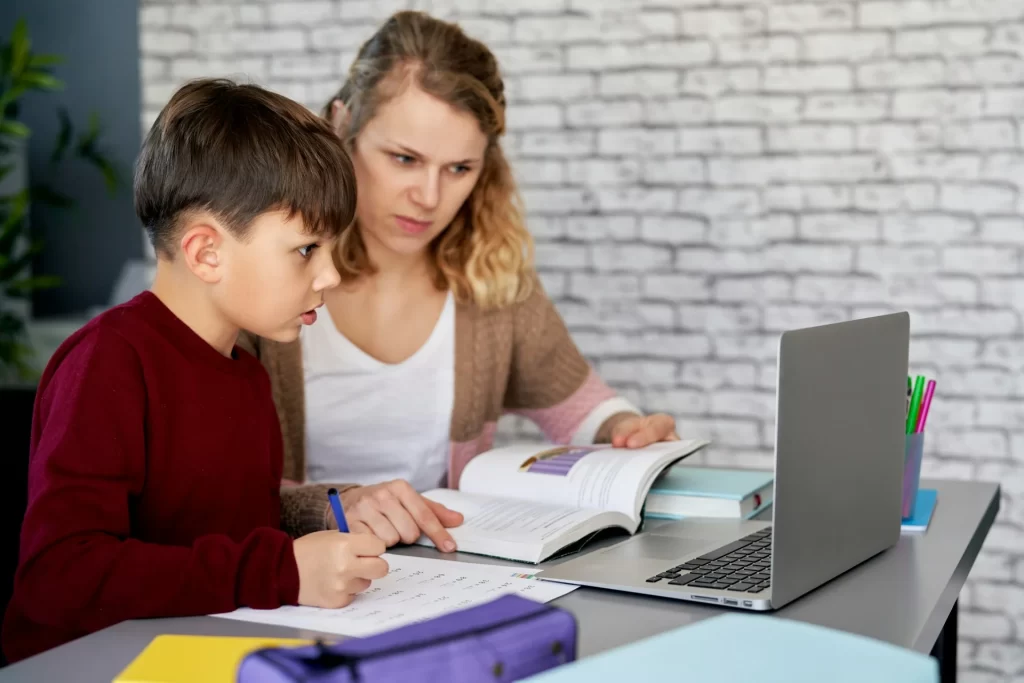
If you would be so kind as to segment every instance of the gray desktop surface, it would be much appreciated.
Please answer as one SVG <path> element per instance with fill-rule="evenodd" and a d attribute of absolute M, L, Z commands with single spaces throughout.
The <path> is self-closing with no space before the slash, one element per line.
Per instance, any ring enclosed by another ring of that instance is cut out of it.
<path fill-rule="evenodd" d="M 928 654 L 942 630 L 999 509 L 999 487 L 996 483 L 935 480 L 924 480 L 921 487 L 938 489 L 938 502 L 928 532 L 902 535 L 897 545 L 772 614 L 875 638 Z M 69 680 L 108 683 L 156 636 L 164 633 L 309 637 L 319 635 L 308 631 L 208 617 L 126 621 L 0 670 L 0 682 Z M 584 657 L 726 612 L 724 608 L 582 587 L 553 603 L 574 613 L 579 623 L 579 656 Z M 432 548 L 401 548 L 398 552 L 427 557 L 438 556 Z M 447 557 L 458 561 L 495 563 L 491 558 L 457 554 Z"/>

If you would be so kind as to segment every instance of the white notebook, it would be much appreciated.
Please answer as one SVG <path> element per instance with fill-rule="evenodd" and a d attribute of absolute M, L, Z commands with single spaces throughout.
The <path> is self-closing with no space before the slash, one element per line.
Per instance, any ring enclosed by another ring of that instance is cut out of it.
<path fill-rule="evenodd" d="M 502 595 L 514 593 L 541 602 L 548 602 L 568 593 L 577 587 L 538 580 L 513 568 L 410 556 L 387 553 L 381 556 L 389 563 L 389 575 L 372 583 L 369 589 L 344 608 L 330 609 L 301 606 L 287 606 L 271 610 L 261 610 L 245 608 L 212 616 L 243 621 L 271 624 L 358 637 L 371 635 L 490 601 Z"/>

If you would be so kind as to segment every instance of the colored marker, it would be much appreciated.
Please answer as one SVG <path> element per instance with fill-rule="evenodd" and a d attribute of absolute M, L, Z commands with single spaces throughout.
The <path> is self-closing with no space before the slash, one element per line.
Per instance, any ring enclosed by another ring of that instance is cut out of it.
<path fill-rule="evenodd" d="M 915 431 L 919 433 L 924 431 L 925 426 L 936 384 L 935 380 L 929 380 L 925 389 L 922 401 L 920 412 Z"/>
<path fill-rule="evenodd" d="M 925 384 L 924 375 L 918 375 L 915 380 L 910 405 L 910 409 L 907 416 L 906 425 L 906 434 L 914 433 L 917 423 L 920 407 L 920 403 Z"/>

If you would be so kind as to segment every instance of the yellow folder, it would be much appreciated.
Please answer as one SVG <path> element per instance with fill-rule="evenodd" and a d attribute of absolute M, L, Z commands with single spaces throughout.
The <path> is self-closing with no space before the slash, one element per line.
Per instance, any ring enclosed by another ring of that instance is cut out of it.
<path fill-rule="evenodd" d="M 113 683 L 234 683 L 239 665 L 246 654 L 261 648 L 282 646 L 286 647 L 312 644 L 310 640 L 279 638 L 205 636 L 172 635 L 159 635 L 118 676 Z"/>

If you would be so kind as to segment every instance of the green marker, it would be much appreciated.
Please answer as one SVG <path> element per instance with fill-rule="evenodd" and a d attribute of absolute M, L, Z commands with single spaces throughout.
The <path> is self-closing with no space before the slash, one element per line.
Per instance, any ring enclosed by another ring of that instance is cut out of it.
<path fill-rule="evenodd" d="M 906 434 L 914 433 L 920 408 L 920 404 L 925 384 L 925 379 L 923 375 L 918 375 L 915 380 L 906 423 Z"/>

